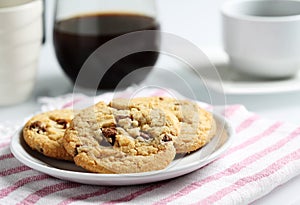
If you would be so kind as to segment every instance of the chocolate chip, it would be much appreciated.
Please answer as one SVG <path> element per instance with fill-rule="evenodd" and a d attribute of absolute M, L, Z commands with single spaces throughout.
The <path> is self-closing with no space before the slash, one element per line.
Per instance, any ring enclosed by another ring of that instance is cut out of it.
<path fill-rule="evenodd" d="M 165 134 L 162 140 L 163 142 L 167 142 L 172 141 L 172 137 L 170 135 L 166 134 Z"/>
<path fill-rule="evenodd" d="M 115 127 L 111 127 L 109 128 L 102 128 L 101 130 L 104 136 L 107 137 L 115 136 L 117 133 L 117 131 Z"/>
<path fill-rule="evenodd" d="M 101 130 L 104 136 L 111 145 L 114 145 L 115 141 L 115 136 L 117 135 L 117 131 L 115 127 L 111 127 L 109 128 L 102 128 Z"/>
<path fill-rule="evenodd" d="M 42 134 L 44 132 L 46 132 L 46 128 L 45 127 L 41 121 L 36 121 L 32 123 L 29 127 L 29 129 L 33 130 L 37 130 L 37 133 Z"/>
<path fill-rule="evenodd" d="M 80 146 L 81 145 L 76 145 L 74 152 L 74 156 L 77 156 L 79 154 L 78 149 Z"/>
<path fill-rule="evenodd" d="M 56 123 L 63 126 L 63 129 L 66 129 L 68 126 L 68 122 L 64 119 L 58 119 L 57 118 Z"/>
<path fill-rule="evenodd" d="M 164 100 L 164 98 L 163 97 L 159 97 L 159 100 Z"/>
<path fill-rule="evenodd" d="M 37 121 L 33 122 L 30 126 L 29 129 L 37 129 L 41 127 L 42 123 L 43 122 Z"/>

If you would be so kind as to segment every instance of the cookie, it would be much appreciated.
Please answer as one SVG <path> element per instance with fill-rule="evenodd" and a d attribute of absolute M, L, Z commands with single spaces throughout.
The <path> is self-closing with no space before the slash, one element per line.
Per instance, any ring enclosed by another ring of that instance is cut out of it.
<path fill-rule="evenodd" d="M 172 114 L 158 108 L 148 109 L 141 109 L 133 107 L 124 109 L 116 109 L 102 102 L 100 102 L 95 105 L 79 112 L 74 118 L 69 127 L 66 131 L 63 139 L 65 148 L 70 155 L 74 157 L 74 162 L 78 165 L 92 172 L 103 173 L 137 173 L 165 169 L 172 161 L 176 154 L 172 139 L 178 135 L 178 119 Z"/>
<path fill-rule="evenodd" d="M 32 149 L 37 151 L 48 157 L 64 160 L 73 160 L 72 156 L 68 154 L 64 148 L 62 143 L 62 139 L 64 135 L 65 130 L 69 127 L 70 123 L 73 118 L 73 111 L 69 110 L 56 110 L 38 114 L 30 119 L 25 125 L 23 129 L 23 137 L 25 141 Z"/>
<path fill-rule="evenodd" d="M 116 99 L 111 102 L 111 106 L 117 109 L 126 109 L 134 107 L 140 109 L 154 109 L 159 108 L 165 110 L 174 114 L 179 122 L 178 128 L 180 129 L 178 137 L 174 138 L 174 144 L 177 153 L 188 153 L 197 150 L 207 144 L 216 133 L 216 123 L 211 113 L 199 107 L 198 104 L 192 101 L 184 100 L 178 100 L 173 98 L 165 97 L 141 97 L 143 98 L 125 99 Z"/>

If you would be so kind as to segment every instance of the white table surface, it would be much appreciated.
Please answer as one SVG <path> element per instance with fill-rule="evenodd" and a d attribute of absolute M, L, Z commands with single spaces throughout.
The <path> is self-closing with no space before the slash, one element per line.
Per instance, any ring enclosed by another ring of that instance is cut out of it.
<path fill-rule="evenodd" d="M 172 33 L 189 40 L 193 43 L 200 47 L 221 47 L 221 38 L 219 8 L 222 0 L 199 1 L 195 0 L 182 1 L 178 0 L 165 0 L 163 1 L 158 1 L 158 5 L 162 27 L 163 30 Z M 22 123 L 24 118 L 39 110 L 40 106 L 37 102 L 37 98 L 41 96 L 58 96 L 72 91 L 72 84 L 64 74 L 57 63 L 53 49 L 51 32 L 52 26 L 53 1 L 47 1 L 47 41 L 42 50 L 40 58 L 40 63 L 37 76 L 35 89 L 31 97 L 26 101 L 17 105 L 4 107 L 0 107 L 0 122 Z M 226 95 L 227 104 L 243 104 L 250 110 L 268 118 L 282 120 L 300 124 L 300 92 L 281 92 L 283 93 L 256 95 Z M 253 203 L 258 205 L 263 204 L 300 204 L 300 197 L 299 193 L 300 185 L 300 175 L 274 190 L 266 196 Z M 164 80 L 154 72 L 152 78 L 158 80 Z M 191 73 L 185 74 L 188 77 Z M 208 99 L 200 99 L 205 101 Z"/>

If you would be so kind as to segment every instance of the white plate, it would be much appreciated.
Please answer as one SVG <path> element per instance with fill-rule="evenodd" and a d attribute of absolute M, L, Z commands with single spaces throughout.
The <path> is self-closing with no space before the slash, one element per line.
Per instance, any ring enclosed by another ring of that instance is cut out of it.
<path fill-rule="evenodd" d="M 203 48 L 204 52 L 215 66 L 221 78 L 222 82 L 223 88 L 221 87 L 218 79 L 216 76 L 212 77 L 207 77 L 203 76 L 206 81 L 208 86 L 216 91 L 234 95 L 239 94 L 266 94 L 287 92 L 300 91 L 300 72 L 292 78 L 278 80 L 274 80 L 258 79 L 252 77 L 246 76 L 235 71 L 229 67 L 228 62 L 228 57 L 226 53 L 220 48 Z M 205 73 L 204 69 L 212 69 L 199 66 L 199 72 Z"/>
<path fill-rule="evenodd" d="M 44 156 L 30 149 L 23 139 L 21 131 L 14 135 L 11 142 L 10 148 L 13 154 L 19 161 L 32 168 L 39 171 L 57 178 L 65 180 L 87 184 L 102 185 L 128 185 L 148 183 L 164 180 L 176 177 L 192 172 L 200 168 L 209 163 L 225 152 L 231 143 L 233 136 L 233 129 L 225 119 L 219 115 L 215 115 L 217 123 L 217 134 L 210 143 L 203 148 L 191 154 L 184 156 L 177 156 L 174 160 L 166 169 L 158 171 L 140 173 L 126 174 L 104 174 L 90 173 L 78 167 L 71 162 L 67 162 L 53 159 Z"/>

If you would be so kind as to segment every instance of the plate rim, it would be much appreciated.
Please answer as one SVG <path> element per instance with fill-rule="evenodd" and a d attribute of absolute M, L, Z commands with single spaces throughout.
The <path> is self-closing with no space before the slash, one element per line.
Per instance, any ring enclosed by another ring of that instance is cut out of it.
<path fill-rule="evenodd" d="M 230 122 L 226 118 L 219 114 L 213 113 L 214 117 L 218 120 L 221 121 L 228 134 L 227 140 L 217 149 L 209 155 L 204 158 L 204 159 L 190 163 L 184 165 L 173 169 L 168 169 L 168 167 L 162 170 L 139 173 L 117 174 L 103 174 L 87 172 L 82 172 L 69 170 L 65 170 L 54 167 L 41 160 L 30 155 L 23 147 L 20 142 L 20 138 L 22 133 L 22 128 L 19 128 L 17 132 L 13 136 L 10 145 L 10 149 L 15 158 L 20 162 L 25 165 L 33 169 L 48 175 L 61 179 L 84 184 L 95 185 L 118 185 L 116 186 L 143 184 L 147 183 L 160 181 L 169 179 L 181 176 L 192 172 L 199 169 L 204 166 L 213 161 L 222 154 L 229 148 L 232 143 L 235 133 L 233 128 Z M 130 183 L 126 183 L 123 181 L 128 181 L 128 177 L 131 177 Z M 104 181 L 113 180 L 108 183 Z M 176 163 L 174 166 L 176 167 Z M 135 179 L 134 181 L 131 180 Z"/>

